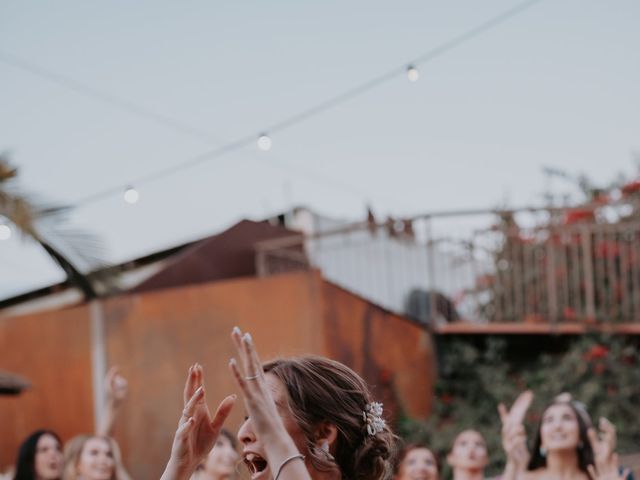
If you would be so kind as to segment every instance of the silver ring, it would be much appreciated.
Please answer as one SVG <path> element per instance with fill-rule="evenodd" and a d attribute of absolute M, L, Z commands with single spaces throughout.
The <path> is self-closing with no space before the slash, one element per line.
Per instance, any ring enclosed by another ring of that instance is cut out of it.
<path fill-rule="evenodd" d="M 189 414 L 187 413 L 186 409 L 183 409 L 182 414 L 183 417 L 189 418 Z"/>
<path fill-rule="evenodd" d="M 257 375 L 249 376 L 245 376 L 244 379 L 247 380 L 254 380 L 259 378 L 260 376 L 260 374 L 255 374 Z"/>

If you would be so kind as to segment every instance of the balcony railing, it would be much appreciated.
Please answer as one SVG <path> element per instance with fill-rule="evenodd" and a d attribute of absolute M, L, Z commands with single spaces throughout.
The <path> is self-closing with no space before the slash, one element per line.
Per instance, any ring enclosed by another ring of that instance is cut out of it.
<path fill-rule="evenodd" d="M 266 275 L 300 269 L 319 268 L 327 279 L 392 311 L 405 314 L 432 325 L 465 320 L 476 323 L 509 322 L 545 323 L 577 322 L 586 324 L 607 322 L 636 323 L 640 317 L 640 222 L 603 223 L 589 222 L 565 224 L 556 220 L 563 215 L 561 210 L 544 210 L 540 209 L 504 212 L 463 212 L 453 215 L 426 215 L 405 220 L 393 220 L 380 224 L 362 222 L 307 236 L 300 235 L 258 244 L 256 258 L 259 274 Z"/>

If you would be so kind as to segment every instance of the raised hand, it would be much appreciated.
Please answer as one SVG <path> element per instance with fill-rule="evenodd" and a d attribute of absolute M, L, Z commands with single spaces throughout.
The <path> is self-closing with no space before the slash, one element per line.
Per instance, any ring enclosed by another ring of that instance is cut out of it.
<path fill-rule="evenodd" d="M 526 470 L 530 457 L 526 442 L 526 434 L 523 423 L 528 409 L 533 399 L 533 393 L 529 390 L 520 393 L 509 411 L 503 403 L 498 404 L 498 409 L 502 425 L 502 442 L 503 448 L 507 457 L 507 464 L 504 474 L 504 478 L 515 478 L 518 472 Z"/>
<path fill-rule="evenodd" d="M 114 425 L 118 416 L 122 405 L 128 394 L 128 382 L 120 373 L 119 367 L 113 365 L 107 373 L 104 380 L 105 390 L 105 408 L 96 426 L 96 435 L 101 436 L 113 436 Z"/>
<path fill-rule="evenodd" d="M 105 380 L 106 394 L 108 402 L 111 402 L 115 404 L 119 404 L 127 397 L 128 391 L 128 382 L 120 373 L 119 367 L 113 365 L 106 374 Z"/>
<path fill-rule="evenodd" d="M 241 365 L 234 359 L 229 362 L 230 368 L 237 382 L 243 393 L 245 406 L 254 431 L 256 436 L 265 447 L 268 464 L 272 474 L 276 480 L 312 480 L 304 462 L 304 458 L 286 428 L 275 403 L 261 364 L 254 346 L 250 333 L 243 334 L 236 326 L 232 333 L 232 338 L 236 346 Z"/>
<path fill-rule="evenodd" d="M 614 480 L 626 478 L 629 472 L 619 473 L 618 457 L 615 451 L 617 440 L 616 430 L 614 425 L 603 416 L 599 421 L 599 433 L 594 428 L 590 428 L 587 433 L 593 452 L 595 465 L 589 465 L 589 471 L 593 479 L 604 480 Z"/>
<path fill-rule="evenodd" d="M 603 463 L 597 468 L 592 465 L 588 465 L 587 469 L 592 480 L 625 480 L 629 476 L 631 472 L 629 468 L 620 471 L 618 459 L 618 455 L 614 453 L 609 458 L 607 462 Z"/>
<path fill-rule="evenodd" d="M 206 457 L 213 447 L 220 431 L 236 400 L 236 395 L 227 396 L 219 405 L 212 419 L 205 398 L 205 391 L 202 366 L 197 364 L 190 367 L 183 395 L 184 407 L 173 442 L 170 459 L 161 480 L 171 480 L 188 479 L 195 469 Z"/>
<path fill-rule="evenodd" d="M 267 387 L 262 366 L 249 333 L 244 334 L 236 326 L 231 335 L 241 361 L 241 367 L 234 358 L 230 362 L 230 368 L 243 393 L 245 406 L 253 422 L 257 432 L 269 436 L 275 428 L 280 431 L 286 431 L 279 415 L 274 401 Z"/>

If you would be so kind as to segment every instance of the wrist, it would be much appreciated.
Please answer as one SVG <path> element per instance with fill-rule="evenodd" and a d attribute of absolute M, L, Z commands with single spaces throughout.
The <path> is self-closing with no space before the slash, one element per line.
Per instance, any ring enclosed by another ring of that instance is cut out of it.
<path fill-rule="evenodd" d="M 168 476 L 167 479 L 175 480 L 188 479 L 192 474 L 195 470 L 195 466 L 191 466 L 182 462 L 178 459 L 171 457 L 169 461 L 165 470 L 165 474 L 169 474 L 169 478 Z M 163 474 L 163 480 L 165 477 Z"/>

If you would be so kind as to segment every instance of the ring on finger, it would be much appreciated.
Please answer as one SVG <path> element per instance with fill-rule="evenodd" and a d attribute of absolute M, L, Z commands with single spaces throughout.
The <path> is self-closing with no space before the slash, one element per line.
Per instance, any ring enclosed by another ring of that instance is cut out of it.
<path fill-rule="evenodd" d="M 259 378 L 260 376 L 259 372 L 258 374 L 253 375 L 249 376 L 245 376 L 244 379 L 247 380 L 255 380 Z"/>

